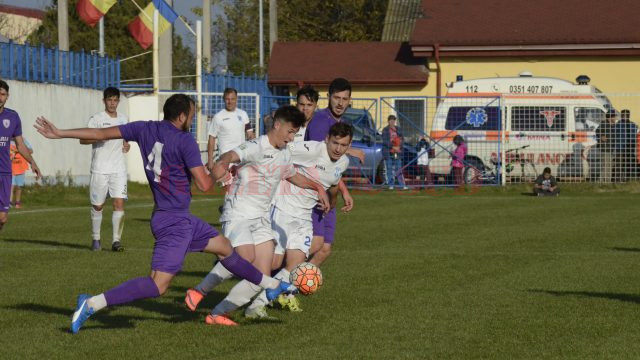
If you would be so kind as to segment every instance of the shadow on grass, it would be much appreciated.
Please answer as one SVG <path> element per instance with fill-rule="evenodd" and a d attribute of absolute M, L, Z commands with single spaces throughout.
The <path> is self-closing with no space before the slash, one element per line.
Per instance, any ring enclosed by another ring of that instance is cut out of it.
<path fill-rule="evenodd" d="M 521 195 L 524 196 L 537 197 L 537 194 L 536 194 L 532 192 L 522 192 Z"/>
<path fill-rule="evenodd" d="M 41 245 L 50 246 L 63 247 L 77 249 L 90 250 L 90 245 L 88 240 L 87 244 L 83 244 L 65 243 L 56 241 L 48 240 L 42 240 L 20 239 L 4 239 L 1 241 L 12 243 L 24 243 Z"/>
<path fill-rule="evenodd" d="M 579 291 L 554 291 L 550 290 L 530 289 L 529 292 L 540 293 L 562 297 L 561 296 L 581 297 L 598 298 L 627 302 L 636 304 L 640 304 L 640 295 L 634 294 L 619 293 L 603 292 Z"/>
<path fill-rule="evenodd" d="M 100 328 L 106 329 L 127 328 L 134 328 L 135 324 L 134 321 L 145 320 L 157 320 L 151 317 L 147 317 L 126 315 L 110 315 L 110 312 L 114 309 L 106 309 L 93 315 L 87 324 L 82 327 L 82 331 Z M 6 307 L 9 309 L 42 313 L 62 315 L 67 321 L 69 326 L 65 327 L 60 327 L 59 330 L 63 332 L 70 332 L 70 322 L 74 309 L 54 307 L 47 305 L 31 303 L 24 303 Z M 102 324 L 101 325 L 91 324 L 94 320 Z"/>
<path fill-rule="evenodd" d="M 617 247 L 612 247 L 607 249 L 617 251 L 632 252 L 640 252 L 640 248 L 635 248 Z"/>
<path fill-rule="evenodd" d="M 183 277 L 196 277 L 200 279 L 200 280 L 210 273 L 207 271 L 179 271 L 181 272 L 177 275 Z"/>
<path fill-rule="evenodd" d="M 150 218 L 135 218 L 132 220 L 139 222 L 144 222 L 148 223 L 150 222 Z"/>

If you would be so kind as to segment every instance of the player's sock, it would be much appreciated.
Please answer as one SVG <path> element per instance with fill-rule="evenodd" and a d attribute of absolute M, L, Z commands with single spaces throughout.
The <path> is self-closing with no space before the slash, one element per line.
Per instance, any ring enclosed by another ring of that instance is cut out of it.
<path fill-rule="evenodd" d="M 87 300 L 87 305 L 91 308 L 92 308 L 94 312 L 98 311 L 106 307 L 107 306 L 107 302 L 104 294 L 101 294 L 94 296 Z"/>
<path fill-rule="evenodd" d="M 112 217 L 113 233 L 113 242 L 120 241 L 123 229 L 124 223 L 124 211 L 113 211 Z"/>
<path fill-rule="evenodd" d="M 263 274 L 259 271 L 249 262 L 241 257 L 234 251 L 233 253 L 220 261 L 221 264 L 235 275 L 263 288 L 275 288 L 279 286 L 279 281 L 276 280 Z"/>
<path fill-rule="evenodd" d="M 260 293 L 248 307 L 248 311 L 254 311 L 261 307 L 266 306 L 269 302 L 266 295 L 266 291 L 262 290 Z M 283 281 L 288 282 L 290 272 L 284 268 L 283 268 L 272 278 Z"/>
<path fill-rule="evenodd" d="M 140 277 L 125 282 L 105 292 L 104 295 L 108 306 L 112 306 L 131 302 L 137 300 L 147 298 L 158 297 L 160 294 L 158 289 L 155 283 L 151 277 Z"/>
<path fill-rule="evenodd" d="M 219 261 L 200 283 L 194 288 L 198 291 L 203 294 L 207 294 L 212 289 L 224 281 L 233 277 L 233 273 L 226 269 L 224 265 Z"/>
<path fill-rule="evenodd" d="M 92 239 L 95 240 L 100 240 L 100 231 L 103 211 L 101 210 L 99 211 L 95 210 L 92 206 L 91 210 L 92 232 Z"/>
<path fill-rule="evenodd" d="M 222 315 L 231 312 L 248 303 L 251 299 L 261 291 L 260 287 L 251 283 L 247 280 L 243 280 L 234 286 L 229 293 L 213 310 L 211 315 Z"/>

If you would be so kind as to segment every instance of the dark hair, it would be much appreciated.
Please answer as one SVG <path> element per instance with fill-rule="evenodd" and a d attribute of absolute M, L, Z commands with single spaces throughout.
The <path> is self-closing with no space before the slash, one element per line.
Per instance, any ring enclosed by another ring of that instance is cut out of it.
<path fill-rule="evenodd" d="M 107 87 L 103 92 L 103 99 L 106 99 L 113 96 L 120 97 L 120 92 L 117 88 L 113 87 Z"/>
<path fill-rule="evenodd" d="M 621 119 L 625 120 L 629 120 L 630 118 L 630 110 L 626 109 L 622 110 L 621 111 Z"/>
<path fill-rule="evenodd" d="M 303 96 L 315 103 L 317 103 L 319 98 L 319 93 L 313 87 L 309 85 L 305 85 L 297 91 L 296 97 L 296 101 L 298 101 L 301 96 Z"/>
<path fill-rule="evenodd" d="M 543 171 L 543 174 L 551 174 L 551 171 L 550 167 L 545 167 Z"/>
<path fill-rule="evenodd" d="M 5 81 L 0 79 L 0 89 L 5 89 L 8 94 L 9 91 L 9 86 Z"/>
<path fill-rule="evenodd" d="M 195 101 L 187 95 L 183 94 L 174 94 L 165 101 L 163 108 L 164 115 L 164 119 L 172 121 L 178 118 L 180 114 L 189 115 L 190 109 L 192 104 L 195 105 Z"/>
<path fill-rule="evenodd" d="M 352 90 L 351 85 L 348 80 L 347 80 L 343 78 L 336 78 L 330 83 L 329 88 L 329 93 L 330 95 L 336 93 L 336 92 L 340 92 L 348 90 L 350 95 Z"/>
<path fill-rule="evenodd" d="M 294 106 L 287 105 L 281 107 L 275 112 L 274 117 L 274 121 L 281 121 L 286 122 L 292 124 L 294 128 L 298 128 L 305 124 L 305 117 L 303 113 Z"/>
<path fill-rule="evenodd" d="M 348 136 L 351 140 L 353 136 L 353 128 L 351 125 L 344 122 L 337 122 L 330 127 L 328 135 L 331 136 L 343 137 Z"/>
<path fill-rule="evenodd" d="M 229 94 L 234 93 L 237 97 L 237 90 L 235 88 L 227 87 L 229 88 L 225 88 L 223 92 L 223 98 L 227 96 Z"/>
<path fill-rule="evenodd" d="M 455 145 L 459 145 L 463 143 L 464 142 L 464 138 L 461 135 L 457 135 L 453 137 L 453 142 Z"/>
<path fill-rule="evenodd" d="M 396 116 L 394 115 L 389 115 L 388 117 L 388 121 L 395 120 L 397 120 Z"/>

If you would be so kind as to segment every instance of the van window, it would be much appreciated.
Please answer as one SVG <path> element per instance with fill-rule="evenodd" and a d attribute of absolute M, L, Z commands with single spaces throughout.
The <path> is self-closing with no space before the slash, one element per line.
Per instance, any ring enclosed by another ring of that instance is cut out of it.
<path fill-rule="evenodd" d="M 604 110 L 598 108 L 588 107 L 575 107 L 575 121 L 576 119 L 575 129 L 578 131 L 593 131 L 603 122 L 605 118 L 605 114 Z"/>
<path fill-rule="evenodd" d="M 445 127 L 446 130 L 476 130 L 480 131 L 495 130 L 499 130 L 500 126 L 500 112 L 497 106 L 489 107 L 476 106 L 476 107 L 463 106 L 455 107 L 449 107 Z"/>
<path fill-rule="evenodd" d="M 564 131 L 566 127 L 566 107 L 561 107 L 527 106 L 513 106 L 511 112 L 511 131 Z"/>

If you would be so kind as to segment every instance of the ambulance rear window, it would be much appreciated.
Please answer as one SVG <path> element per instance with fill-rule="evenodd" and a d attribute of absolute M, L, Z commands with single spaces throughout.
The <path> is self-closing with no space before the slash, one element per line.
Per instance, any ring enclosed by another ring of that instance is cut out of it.
<path fill-rule="evenodd" d="M 514 106 L 511 110 L 511 131 L 564 131 L 566 126 L 566 108 L 558 106 Z"/>
<path fill-rule="evenodd" d="M 499 108 L 495 106 L 491 107 L 484 107 L 480 106 L 476 107 L 463 106 L 457 107 L 449 107 L 445 126 L 446 130 L 476 130 L 480 131 L 499 130 L 500 124 L 500 113 Z"/>

